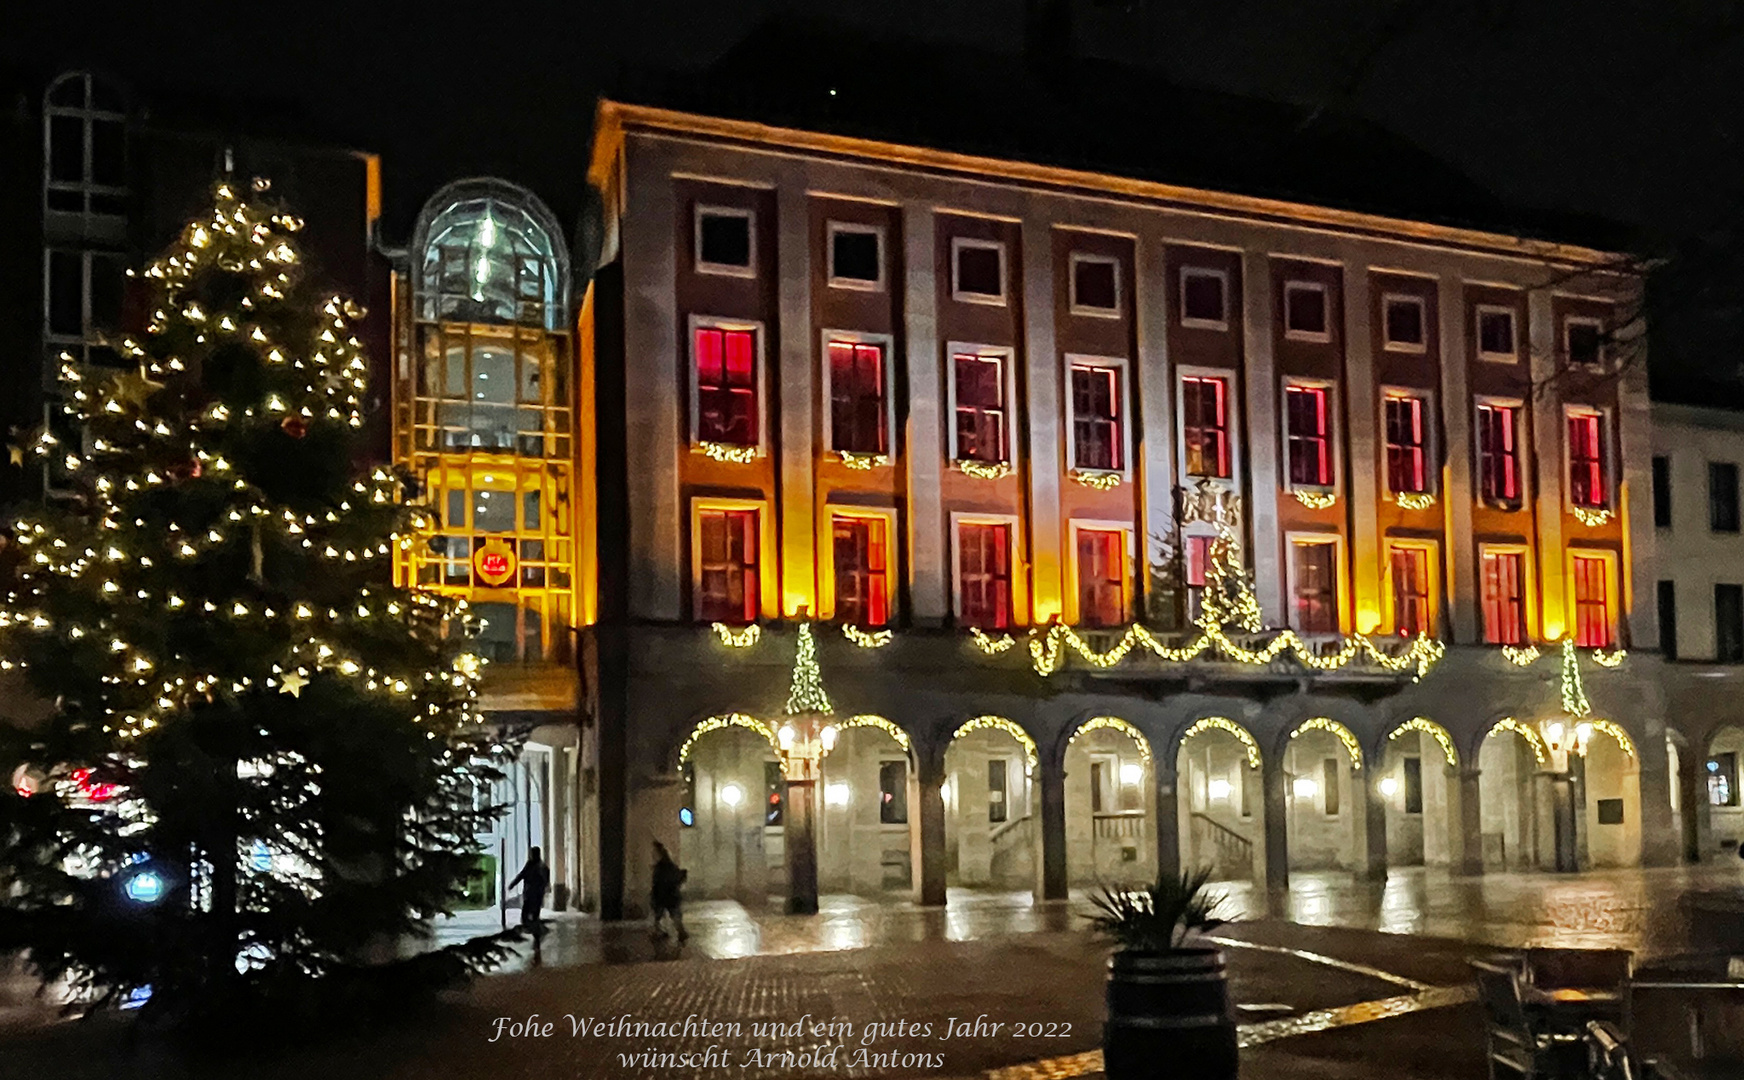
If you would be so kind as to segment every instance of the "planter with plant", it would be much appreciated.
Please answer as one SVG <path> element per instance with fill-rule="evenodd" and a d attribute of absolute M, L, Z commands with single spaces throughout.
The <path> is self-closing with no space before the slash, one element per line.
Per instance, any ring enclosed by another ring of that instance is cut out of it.
<path fill-rule="evenodd" d="M 1104 887 L 1093 900 L 1092 927 L 1119 947 L 1110 959 L 1107 992 L 1108 1017 L 1104 1035 L 1105 1072 L 1109 1080 L 1130 1080 L 1166 1075 L 1187 1080 L 1235 1080 L 1238 1068 L 1236 1028 L 1230 1004 L 1223 951 L 1213 946 L 1193 943 L 1195 938 L 1225 923 L 1217 913 L 1227 897 L 1205 889 L 1212 869 L 1203 868 L 1160 879 L 1155 884 L 1138 891 Z"/>

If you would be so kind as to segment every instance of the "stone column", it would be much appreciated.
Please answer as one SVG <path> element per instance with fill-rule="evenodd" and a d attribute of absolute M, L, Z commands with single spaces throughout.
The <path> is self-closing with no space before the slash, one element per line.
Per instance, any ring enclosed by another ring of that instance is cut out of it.
<path fill-rule="evenodd" d="M 1262 766 L 1264 861 L 1263 881 L 1259 882 L 1267 891 L 1278 892 L 1286 890 L 1289 884 L 1288 829 L 1289 806 L 1286 789 L 1287 780 L 1281 751 L 1266 758 Z"/>
<path fill-rule="evenodd" d="M 1683 858 L 1686 862 L 1693 863 L 1703 861 L 1711 843 L 1711 813 L 1699 763 L 1703 759 L 1693 758 L 1688 767 L 1681 770 L 1678 778 L 1683 824 L 1681 841 Z M 1691 747 L 1684 752 L 1695 753 L 1695 748 Z"/>
<path fill-rule="evenodd" d="M 935 277 L 930 271 L 936 264 L 936 236 L 931 204 L 909 203 L 902 210 L 903 249 L 905 262 L 904 320 L 908 399 L 906 439 L 903 456 L 906 482 L 908 536 L 909 612 L 916 627 L 941 626 L 949 613 L 948 573 L 941 486 L 944 454 L 941 403 L 945 401 L 941 345 L 938 337 Z"/>
<path fill-rule="evenodd" d="M 1064 611 L 1064 528 L 1060 508 L 1060 488 L 1064 461 L 1061 359 L 1056 343 L 1051 224 L 1044 218 L 1026 218 L 1022 226 L 1022 267 L 1026 420 L 1029 434 L 1029 469 L 1030 489 L 1028 534 L 1031 612 L 1039 624 Z"/>
<path fill-rule="evenodd" d="M 1469 763 L 1460 767 L 1458 775 L 1459 849 L 1459 861 L 1455 864 L 1459 873 L 1465 875 L 1480 875 L 1484 873 L 1480 787 L 1480 769 Z"/>
<path fill-rule="evenodd" d="M 1146 591 L 1144 611 L 1151 610 L 1152 576 L 1145 570 L 1157 556 L 1156 539 L 1168 535 L 1173 527 L 1176 454 L 1174 379 L 1167 348 L 1168 288 L 1164 243 L 1140 237 L 1135 245 L 1136 271 L 1132 291 L 1138 354 L 1136 374 L 1138 410 L 1141 427 L 1135 451 L 1141 506 L 1140 519 L 1146 532 L 1135 546 L 1137 557 L 1144 559 L 1135 570 Z"/>
<path fill-rule="evenodd" d="M 1552 641 L 1572 632 L 1567 601 L 1563 527 L 1563 429 L 1561 394 L 1549 391 L 1525 403 L 1534 418 L 1531 446 L 1536 459 L 1536 473 L 1529 473 L 1538 536 L 1537 565 L 1540 588 L 1539 615 L 1545 638 Z M 1556 374 L 1556 337 L 1551 294 L 1540 289 L 1528 295 L 1529 364 L 1534 386 L 1552 384 Z"/>
<path fill-rule="evenodd" d="M 1365 264 L 1351 260 L 1343 266 L 1345 384 L 1342 392 L 1347 426 L 1347 464 L 1350 534 L 1350 565 L 1354 627 L 1360 633 L 1374 633 L 1379 627 L 1382 616 L 1381 589 L 1381 554 L 1377 505 L 1382 464 L 1378 455 L 1378 415 L 1374 373 L 1370 311 L 1370 283 Z"/>
<path fill-rule="evenodd" d="M 1038 894 L 1042 900 L 1062 900 L 1067 898 L 1069 889 L 1064 772 L 1063 762 L 1052 766 L 1044 764 L 1039 767 L 1040 775 L 1038 779 L 1039 801 L 1040 848 Z"/>
<path fill-rule="evenodd" d="M 1256 570 L 1255 596 L 1267 626 L 1285 625 L 1282 538 L 1277 499 L 1281 488 L 1279 386 L 1274 354 L 1273 311 L 1270 259 L 1263 249 L 1243 252 L 1242 268 L 1243 290 L 1244 374 L 1247 408 L 1243 418 L 1242 455 L 1250 485 L 1244 495 L 1251 550 L 1247 554 L 1248 566 Z"/>
<path fill-rule="evenodd" d="M 915 868 L 913 876 L 917 889 L 917 902 L 923 906 L 945 906 L 947 892 L 946 810 L 941 790 L 946 778 L 944 751 L 916 745 L 918 790 L 915 802 L 918 825 L 915 836 L 911 836 L 911 855 Z"/>
<path fill-rule="evenodd" d="M 1156 831 L 1157 874 L 1159 878 L 1176 878 L 1181 870 L 1179 803 L 1177 792 L 1178 774 L 1174 769 L 1165 769 L 1153 759 L 1154 785 L 1154 820 Z"/>
<path fill-rule="evenodd" d="M 1438 301 L 1441 361 L 1441 429 L 1445 438 L 1440 498 L 1444 514 L 1445 544 L 1442 561 L 1443 591 L 1451 608 L 1448 623 L 1452 643 L 1470 643 L 1479 640 L 1478 608 L 1480 583 L 1476 580 L 1472 517 L 1472 410 L 1468 385 L 1467 352 L 1467 321 L 1463 281 L 1457 277 L 1443 277 L 1438 284 Z"/>
<path fill-rule="evenodd" d="M 1359 847 L 1358 851 L 1363 877 L 1372 881 L 1384 881 L 1388 873 L 1388 864 L 1386 802 L 1374 788 L 1375 780 L 1369 767 L 1353 773 L 1352 792 L 1361 812 L 1357 819 Z"/>
<path fill-rule="evenodd" d="M 818 909 L 818 865 L 816 839 L 819 782 L 814 779 L 788 781 L 785 786 L 784 825 L 784 849 L 789 879 L 788 914 L 816 915 Z"/>
<path fill-rule="evenodd" d="M 1671 774 L 1663 721 L 1649 720 L 1643 726 L 1644 736 L 1637 741 L 1638 794 L 1640 807 L 1639 820 L 1636 824 L 1641 840 L 1641 866 L 1674 866 L 1678 861 L 1679 838 L 1676 834 L 1670 797 L 1671 785 L 1677 781 Z"/>
<path fill-rule="evenodd" d="M 798 182 L 784 183 L 777 193 L 777 250 L 780 332 L 777 372 L 780 446 L 776 510 L 779 522 L 781 613 L 790 616 L 803 606 L 815 615 L 818 611 L 817 592 L 814 463 L 816 436 L 814 405 L 818 346 L 814 336 L 810 307 L 809 212 L 805 186 Z"/>

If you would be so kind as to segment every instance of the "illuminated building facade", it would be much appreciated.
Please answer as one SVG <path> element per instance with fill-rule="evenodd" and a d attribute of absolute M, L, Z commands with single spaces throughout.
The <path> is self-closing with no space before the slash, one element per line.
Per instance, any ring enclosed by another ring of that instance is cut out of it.
<path fill-rule="evenodd" d="M 1639 287 L 1609 252 L 1466 227 L 1140 179 L 1146 173 L 1055 165 L 810 127 L 608 100 L 598 110 L 592 181 L 603 197 L 602 250 L 579 320 L 581 393 L 592 400 L 598 460 L 583 501 L 598 508 L 598 576 L 580 578 L 597 757 L 601 908 L 609 918 L 642 910 L 650 839 L 675 848 L 696 895 L 762 899 L 791 891 L 798 843 L 816 844 L 820 889 L 945 902 L 950 887 L 1025 888 L 1042 897 L 1194 862 L 1277 887 L 1299 871 L 1562 869 L 1671 862 L 1677 853 L 1663 705 L 1653 647 L 1648 430 L 1645 366 L 1622 363 Z M 794 830 L 780 744 L 800 625 L 809 621 L 837 726 L 808 840 Z M 1207 631 L 1200 618 L 1246 572 L 1252 616 Z"/>

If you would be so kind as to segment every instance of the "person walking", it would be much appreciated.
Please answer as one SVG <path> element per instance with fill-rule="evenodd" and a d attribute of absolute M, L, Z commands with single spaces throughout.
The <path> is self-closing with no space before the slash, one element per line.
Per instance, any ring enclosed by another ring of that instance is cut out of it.
<path fill-rule="evenodd" d="M 663 844 L 655 840 L 653 844 L 655 860 L 652 873 L 652 906 L 654 918 L 654 931 L 657 937 L 665 937 L 665 932 L 661 925 L 663 917 L 670 915 L 679 943 L 685 942 L 689 936 L 683 922 L 681 910 L 682 887 L 689 874 L 676 864 Z"/>
<path fill-rule="evenodd" d="M 518 884 L 524 884 L 522 904 L 522 926 L 532 935 L 536 956 L 539 951 L 544 931 L 541 912 L 550 881 L 550 870 L 543 860 L 541 848 L 534 846 L 529 848 L 527 863 L 509 884 L 508 888 L 512 889 Z"/>

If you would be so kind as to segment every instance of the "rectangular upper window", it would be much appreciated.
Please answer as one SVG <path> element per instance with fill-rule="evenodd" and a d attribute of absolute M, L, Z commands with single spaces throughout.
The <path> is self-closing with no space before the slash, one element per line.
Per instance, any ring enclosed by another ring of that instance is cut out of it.
<path fill-rule="evenodd" d="M 1739 480 L 1738 466 L 1734 463 L 1711 462 L 1708 466 L 1709 480 L 1710 527 L 1713 532 L 1728 533 L 1738 533 L 1740 529 Z"/>
<path fill-rule="evenodd" d="M 960 522 L 957 527 L 958 621 L 962 625 L 984 629 L 1004 629 L 1012 624 L 1012 601 L 1010 525 L 1002 522 Z"/>
<path fill-rule="evenodd" d="M 1229 478 L 1231 474 L 1231 454 L 1229 420 L 1229 380 L 1220 376 L 1183 375 L 1181 379 L 1182 422 L 1186 474 L 1198 477 Z"/>
<path fill-rule="evenodd" d="M 1197 267 L 1183 267 L 1180 273 L 1180 306 L 1182 323 L 1186 326 L 1222 330 L 1228 327 L 1228 275 L 1223 271 Z"/>
<path fill-rule="evenodd" d="M 1005 304 L 1006 254 L 1003 243 L 959 238 L 952 239 L 952 286 L 954 299 L 978 303 Z"/>
<path fill-rule="evenodd" d="M 745 277 L 755 276 L 754 211 L 746 209 L 699 205 L 695 208 L 694 259 L 697 272 Z"/>
<path fill-rule="evenodd" d="M 1607 556 L 1573 554 L 1570 558 L 1573 582 L 1575 617 L 1575 645 L 1586 648 L 1610 648 L 1614 642 L 1610 572 L 1610 561 Z"/>
<path fill-rule="evenodd" d="M 1422 297 L 1390 294 L 1383 297 L 1383 321 L 1384 347 L 1391 351 L 1420 352 L 1426 350 L 1426 304 Z"/>
<path fill-rule="evenodd" d="M 1477 443 L 1480 498 L 1488 505 L 1508 509 L 1518 508 L 1521 498 L 1521 483 L 1518 446 L 1518 426 L 1521 407 L 1484 401 L 1477 408 Z"/>
<path fill-rule="evenodd" d="M 1284 285 L 1284 328 L 1286 337 L 1305 340 L 1325 341 L 1330 339 L 1327 291 L 1324 285 L 1312 282 L 1290 281 Z"/>
<path fill-rule="evenodd" d="M 908 823 L 907 799 L 908 785 L 907 762 L 901 759 L 881 761 L 879 767 L 879 824 L 904 824 Z"/>
<path fill-rule="evenodd" d="M 1291 560 L 1291 628 L 1302 634 L 1337 634 L 1340 628 L 1337 544 L 1334 538 L 1323 539 L 1292 539 L 1290 543 Z"/>
<path fill-rule="evenodd" d="M 954 459 L 994 464 L 1010 461 L 1008 436 L 1010 419 L 1007 401 L 1007 355 L 1003 353 L 958 352 L 952 355 L 952 383 L 954 406 Z"/>
<path fill-rule="evenodd" d="M 1076 564 L 1079 624 L 1088 627 L 1111 627 L 1124 624 L 1129 619 L 1129 609 L 1124 530 L 1079 527 L 1076 531 Z"/>
<path fill-rule="evenodd" d="M 1189 535 L 1184 537 L 1182 557 L 1184 582 L 1187 592 L 1187 613 L 1190 620 L 1197 620 L 1203 612 L 1204 592 L 1207 585 L 1212 556 L 1212 547 L 1216 538 L 1209 535 Z"/>
<path fill-rule="evenodd" d="M 1569 365 L 1592 368 L 1602 368 L 1605 360 L 1603 324 L 1597 319 L 1574 317 L 1564 319 L 1563 332 L 1564 354 Z"/>
<path fill-rule="evenodd" d="M 1715 632 L 1715 661 L 1723 663 L 1744 663 L 1744 585 L 1721 583 L 1714 585 Z"/>
<path fill-rule="evenodd" d="M 758 331 L 751 328 L 702 325 L 695 328 L 695 437 L 697 441 L 744 447 L 755 447 L 761 444 L 759 397 Z"/>
<path fill-rule="evenodd" d="M 832 516 L 835 619 L 845 624 L 866 627 L 885 626 L 889 620 L 889 577 L 887 523 L 885 518 L 854 516 L 837 514 Z"/>
<path fill-rule="evenodd" d="M 1578 409 L 1567 414 L 1569 497 L 1574 506 L 1584 508 L 1602 508 L 1608 505 L 1607 471 L 1605 460 L 1607 443 L 1605 416 L 1594 410 Z"/>
<path fill-rule="evenodd" d="M 1526 615 L 1523 572 L 1524 554 L 1518 551 L 1498 551 L 1484 550 L 1481 555 L 1482 573 L 1481 588 L 1485 642 L 1490 644 L 1521 645 L 1526 639 Z"/>
<path fill-rule="evenodd" d="M 1430 491 L 1427 456 L 1427 430 L 1425 422 L 1426 402 L 1421 396 L 1390 393 L 1383 400 L 1383 412 L 1388 490 L 1394 493 L 1424 493 Z"/>
<path fill-rule="evenodd" d="M 1070 289 L 1069 306 L 1072 314 L 1108 317 L 1119 316 L 1121 309 L 1121 287 L 1119 262 L 1113 258 L 1073 252 L 1070 258 Z"/>
<path fill-rule="evenodd" d="M 1659 528 L 1669 528 L 1672 524 L 1671 479 L 1669 457 L 1655 455 L 1652 459 L 1652 497 L 1654 525 Z"/>
<path fill-rule="evenodd" d="M 1492 306 L 1479 306 L 1476 310 L 1476 324 L 1477 352 L 1480 358 L 1486 360 L 1511 363 L 1517 361 L 1517 346 L 1514 309 Z"/>
<path fill-rule="evenodd" d="M 888 396 L 884 346 L 880 343 L 857 340 L 830 339 L 828 345 L 830 408 L 829 448 L 835 451 L 865 454 L 888 454 L 890 401 Z"/>
<path fill-rule="evenodd" d="M 1290 487 L 1330 487 L 1333 483 L 1329 404 L 1329 389 L 1323 386 L 1293 385 L 1285 386 L 1285 415 L 1288 457 L 1288 474 Z"/>
<path fill-rule="evenodd" d="M 1117 362 L 1078 360 L 1068 365 L 1072 440 L 1070 466 L 1079 469 L 1107 471 L 1120 471 L 1126 467 L 1124 408 L 1124 364 Z"/>
<path fill-rule="evenodd" d="M 1434 633 L 1431 549 L 1421 545 L 1394 544 L 1389 551 L 1389 571 L 1394 634 L 1409 637 Z"/>
<path fill-rule="evenodd" d="M 697 511 L 698 578 L 696 584 L 695 611 L 698 621 L 743 625 L 755 622 L 759 612 L 759 512 L 754 509 L 703 509 Z"/>
<path fill-rule="evenodd" d="M 1677 612 L 1675 582 L 1671 580 L 1661 580 L 1656 583 L 1656 602 L 1659 630 L 1660 651 L 1665 660 L 1674 661 L 1678 658 Z"/>
<path fill-rule="evenodd" d="M 873 226 L 836 222 L 829 222 L 828 230 L 830 276 L 828 282 L 831 287 L 876 290 L 884 287 L 883 230 Z"/>

